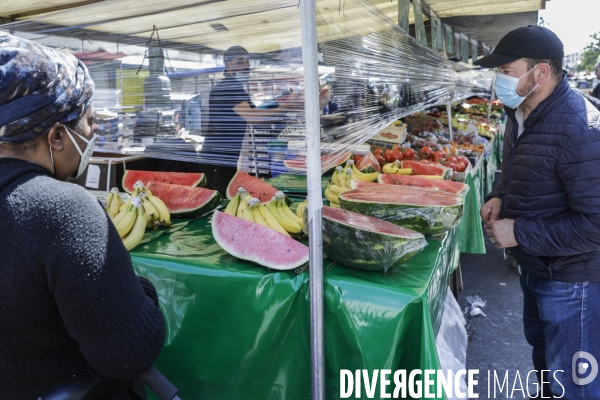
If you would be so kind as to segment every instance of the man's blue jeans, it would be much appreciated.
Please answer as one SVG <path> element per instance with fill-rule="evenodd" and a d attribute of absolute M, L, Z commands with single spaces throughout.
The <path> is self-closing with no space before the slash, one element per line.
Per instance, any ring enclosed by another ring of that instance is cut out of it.
<path fill-rule="evenodd" d="M 598 361 L 600 361 L 600 282 L 592 282 L 570 283 L 545 280 L 533 277 L 523 271 L 521 278 L 521 285 L 524 296 L 523 322 L 525 335 L 529 344 L 533 346 L 532 355 L 534 367 L 537 371 L 539 381 L 550 382 L 542 384 L 538 398 L 552 396 L 565 399 L 600 399 L 600 374 L 588 384 L 582 384 L 598 372 Z M 548 371 L 542 376 L 541 371 Z M 578 353 L 583 351 L 590 355 Z"/>

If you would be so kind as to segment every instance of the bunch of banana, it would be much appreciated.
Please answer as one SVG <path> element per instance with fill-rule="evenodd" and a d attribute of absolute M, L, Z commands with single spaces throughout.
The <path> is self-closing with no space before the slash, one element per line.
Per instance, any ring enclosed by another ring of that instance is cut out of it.
<path fill-rule="evenodd" d="M 351 190 L 350 185 L 350 176 L 352 175 L 345 174 L 336 170 L 333 175 L 331 180 L 325 190 L 325 196 L 329 201 L 331 206 L 336 208 L 339 207 L 339 200 L 338 196 L 342 193 Z M 338 174 L 335 173 L 338 172 Z"/>
<path fill-rule="evenodd" d="M 372 182 L 376 181 L 379 174 L 379 172 L 367 173 L 363 173 L 357 169 L 353 164 L 352 167 L 352 179 L 362 181 Z"/>
<path fill-rule="evenodd" d="M 412 175 L 413 171 L 411 168 L 400 168 L 401 164 L 397 159 L 395 162 L 385 164 L 382 169 L 382 172 L 386 174 L 395 174 L 408 175 Z"/>
<path fill-rule="evenodd" d="M 239 207 L 241 201 L 245 199 L 247 195 L 247 191 L 244 187 L 239 187 L 236 195 L 228 204 L 224 212 L 230 215 L 235 216 L 242 217 L 237 215 L 237 211 Z"/>
<path fill-rule="evenodd" d="M 127 250 L 131 250 L 139 244 L 143 237 L 147 223 L 147 218 L 146 213 L 142 204 L 142 199 L 138 196 L 132 196 L 130 199 L 129 205 L 117 214 L 112 220 Z"/>
<path fill-rule="evenodd" d="M 106 205 L 105 210 L 106 208 L 107 213 L 111 219 L 115 217 L 119 212 L 120 207 L 125 203 L 119 194 L 118 188 L 113 187 L 106 198 Z"/>
<path fill-rule="evenodd" d="M 296 214 L 300 219 L 304 220 L 304 212 L 308 204 L 308 199 L 305 199 L 303 202 L 299 203 L 297 207 Z"/>
<path fill-rule="evenodd" d="M 267 210 L 272 214 L 277 221 L 285 230 L 288 234 L 299 234 L 302 232 L 303 224 L 303 219 L 299 217 L 290 210 L 285 201 L 285 195 L 282 191 L 276 193 L 271 202 L 266 205 Z"/>

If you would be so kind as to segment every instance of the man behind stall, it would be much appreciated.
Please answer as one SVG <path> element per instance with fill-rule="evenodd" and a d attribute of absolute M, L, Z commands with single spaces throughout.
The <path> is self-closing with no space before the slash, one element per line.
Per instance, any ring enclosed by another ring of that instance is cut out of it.
<path fill-rule="evenodd" d="M 475 62 L 483 67 L 499 69 L 495 84 L 496 95 L 504 104 L 508 119 L 503 152 L 501 180 L 491 193 L 481 212 L 486 231 L 497 248 L 508 248 L 522 268 L 521 285 L 524 296 L 523 322 L 526 339 L 532 346 L 533 363 L 542 384 L 540 397 L 561 397 L 567 399 L 600 398 L 600 379 L 586 381 L 594 369 L 593 358 L 600 360 L 600 342 L 596 336 L 600 325 L 600 198 L 598 191 L 600 180 L 600 131 L 593 126 L 599 114 L 583 97 L 571 89 L 562 71 L 563 44 L 554 33 L 543 27 L 529 26 L 511 31 L 501 39 L 493 53 Z"/>

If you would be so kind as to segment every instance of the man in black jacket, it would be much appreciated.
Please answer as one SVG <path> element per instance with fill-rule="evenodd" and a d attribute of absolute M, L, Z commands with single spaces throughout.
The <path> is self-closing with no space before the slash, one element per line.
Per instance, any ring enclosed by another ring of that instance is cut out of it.
<path fill-rule="evenodd" d="M 70 176 L 82 174 L 94 148 L 95 136 L 92 131 L 93 109 L 91 103 L 94 85 L 85 66 L 71 55 L 0 32 L 0 227 L 0 393 L 1 400 L 29 400 L 38 398 L 60 382 L 83 370 L 92 370 L 104 380 L 88 399 L 125 400 L 146 398 L 143 384 L 131 380 L 151 367 L 162 350 L 165 337 L 165 323 L 159 307 L 156 291 L 150 282 L 135 275 L 130 257 L 112 223 L 96 198 L 80 186 L 65 182 Z"/>
<path fill-rule="evenodd" d="M 596 191 L 600 182 L 600 132 L 597 128 L 598 112 L 585 98 L 572 90 L 562 72 L 563 45 L 555 34 L 543 27 L 530 26 L 511 31 L 499 42 L 493 53 L 475 62 L 485 67 L 499 67 L 495 85 L 496 96 L 504 103 L 508 118 L 503 154 L 502 178 L 480 211 L 486 227 L 486 233 L 497 248 L 509 248 L 522 269 L 521 284 L 524 296 L 524 328 L 526 338 L 533 348 L 532 359 L 540 381 L 541 396 L 574 399 L 600 398 L 600 378 L 596 379 L 600 357 L 600 341 L 596 338 L 600 325 L 600 197 Z"/>

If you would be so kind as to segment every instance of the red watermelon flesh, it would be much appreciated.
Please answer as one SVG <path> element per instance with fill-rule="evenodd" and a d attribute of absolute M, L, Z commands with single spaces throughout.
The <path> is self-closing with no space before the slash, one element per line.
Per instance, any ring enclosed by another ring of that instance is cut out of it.
<path fill-rule="evenodd" d="M 279 270 L 288 270 L 298 268 L 309 261 L 309 248 L 303 244 L 289 237 L 264 226 L 216 210 L 212 218 L 212 231 L 215 241 L 228 253 L 234 257 L 254 262 L 268 268 Z"/>
<path fill-rule="evenodd" d="M 340 153 L 321 155 L 321 171 L 325 172 L 337 166 L 344 164 L 351 156 L 351 152 L 342 152 Z M 285 160 L 284 164 L 288 169 L 306 172 L 306 157 L 301 157 L 296 159 Z"/>
<path fill-rule="evenodd" d="M 233 199 L 237 193 L 239 187 L 244 187 L 251 196 L 259 199 L 261 203 L 265 204 L 271 201 L 273 197 L 278 190 L 261 180 L 242 171 L 238 171 L 231 180 L 227 188 L 226 195 L 229 200 Z"/>
<path fill-rule="evenodd" d="M 408 160 L 402 160 L 401 163 L 402 168 L 411 168 L 414 175 L 435 175 L 443 177 L 445 179 L 450 179 L 452 176 L 452 169 L 443 166 L 438 164 L 430 164 L 422 163 L 418 161 Z"/>
<path fill-rule="evenodd" d="M 359 189 L 368 187 L 373 188 L 371 187 L 376 187 L 381 188 L 392 184 L 388 184 L 381 182 L 382 183 L 374 182 L 368 182 L 364 181 L 352 180 L 351 183 L 351 189 Z M 423 190 L 437 191 L 440 189 L 436 187 L 424 187 L 408 186 L 404 186 L 407 190 L 414 189 L 420 190 L 418 193 Z M 428 178 L 419 178 L 424 179 L 433 180 Z M 384 175 L 389 175 L 387 174 L 381 174 Z"/>
<path fill-rule="evenodd" d="M 419 187 L 426 188 L 436 188 L 440 190 L 458 195 L 464 197 L 468 191 L 469 187 L 468 185 L 458 182 L 447 180 L 441 180 L 424 178 L 417 176 L 411 176 L 395 174 L 380 174 L 378 177 L 378 182 L 384 184 Z"/>
<path fill-rule="evenodd" d="M 401 186 L 389 185 L 382 185 L 381 191 L 375 191 L 369 187 L 348 191 L 339 196 L 349 200 L 383 204 L 394 204 L 426 206 L 432 205 L 439 206 L 454 206 L 462 204 L 463 199 L 453 194 L 442 191 L 425 188 Z"/>
<path fill-rule="evenodd" d="M 379 163 L 373 153 L 369 152 L 363 156 L 357 164 L 356 167 L 358 170 L 365 173 L 380 172 L 380 167 Z"/>
<path fill-rule="evenodd" d="M 156 182 L 170 184 L 174 184 L 186 186 L 205 186 L 206 182 L 206 178 L 205 174 L 201 173 L 166 172 L 147 171 L 137 170 L 126 170 L 122 180 L 123 189 L 129 193 L 133 193 L 134 189 L 134 185 L 137 181 L 141 181 L 145 186 L 150 182 Z"/>
<path fill-rule="evenodd" d="M 216 191 L 204 188 L 154 182 L 150 182 L 146 188 L 155 196 L 161 199 L 165 204 L 173 216 L 188 216 L 193 217 L 203 215 L 215 209 L 222 202 L 222 196 Z"/>

